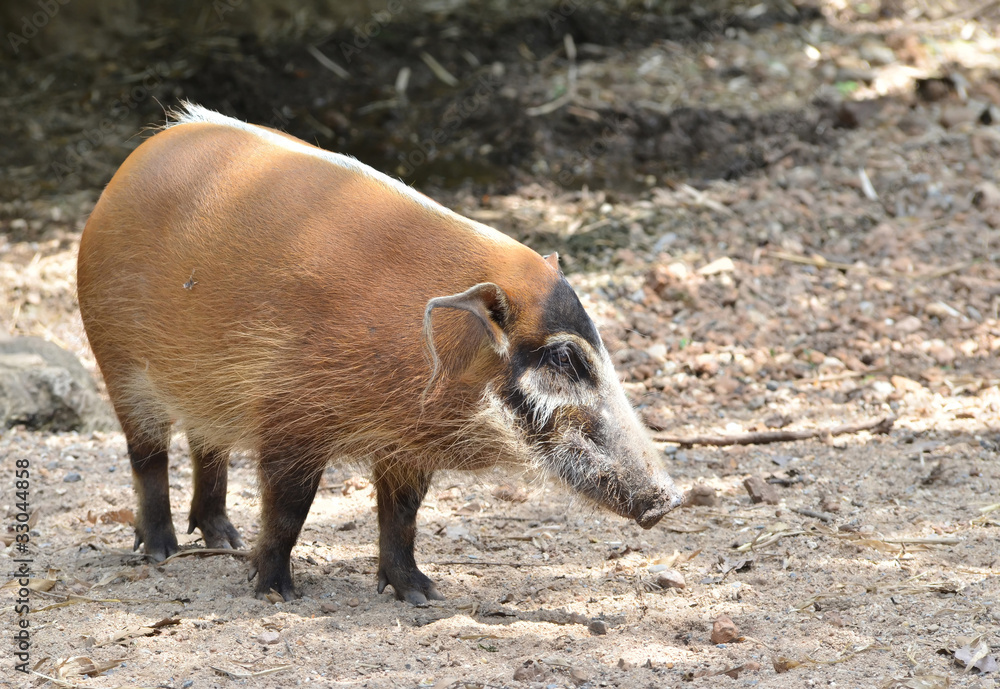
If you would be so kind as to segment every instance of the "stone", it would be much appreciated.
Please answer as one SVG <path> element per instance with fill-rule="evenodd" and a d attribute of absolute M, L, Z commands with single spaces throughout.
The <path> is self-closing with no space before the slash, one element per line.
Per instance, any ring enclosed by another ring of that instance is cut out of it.
<path fill-rule="evenodd" d="M 727 643 L 739 639 L 740 635 L 738 629 L 730 617 L 721 614 L 713 623 L 713 627 L 711 635 L 711 643 L 716 644 Z"/>
<path fill-rule="evenodd" d="M 606 635 L 608 630 L 607 623 L 602 620 L 594 619 L 587 626 L 592 635 Z"/>
<path fill-rule="evenodd" d="M 74 355 L 52 343 L 37 337 L 0 338 L 0 428 L 22 425 L 33 430 L 72 431 L 114 430 L 118 427 L 110 408 L 99 394 L 95 381 Z"/>

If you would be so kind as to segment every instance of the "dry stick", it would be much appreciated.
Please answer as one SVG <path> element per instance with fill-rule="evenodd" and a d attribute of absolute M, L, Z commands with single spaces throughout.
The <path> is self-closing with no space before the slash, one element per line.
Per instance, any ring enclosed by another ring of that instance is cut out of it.
<path fill-rule="evenodd" d="M 881 419 L 852 424 L 845 424 L 826 429 L 786 430 L 755 432 L 731 436 L 703 436 L 683 437 L 660 433 L 652 435 L 656 441 L 675 443 L 683 447 L 690 447 L 694 445 L 724 446 L 739 445 L 765 444 L 847 434 L 868 430 L 880 434 L 888 434 L 895 420 L 896 416 L 888 416 Z"/>
<path fill-rule="evenodd" d="M 809 517 L 818 519 L 828 523 L 834 521 L 835 519 L 834 515 L 806 508 L 792 508 L 793 512 Z"/>
<path fill-rule="evenodd" d="M 855 267 L 851 264 L 829 261 L 818 254 L 810 257 L 778 251 L 768 251 L 763 254 L 780 260 L 807 265 L 811 265 L 818 268 L 831 268 L 846 271 Z"/>
<path fill-rule="evenodd" d="M 921 280 L 935 280 L 959 272 L 963 272 L 975 264 L 975 261 L 964 261 L 959 263 L 944 267 L 930 272 L 916 277 Z"/>
<path fill-rule="evenodd" d="M 453 75 L 431 55 L 425 51 L 420 51 L 419 56 L 432 72 L 441 82 L 450 87 L 455 87 L 459 85 L 459 80 Z"/>
<path fill-rule="evenodd" d="M 227 670 L 214 666 L 209 666 L 209 668 L 221 674 L 223 674 L 235 679 L 246 679 L 260 677 L 275 674 L 287 670 L 292 669 L 293 665 L 284 665 L 264 670 L 255 672 L 242 671 L 244 672 Z"/>
<path fill-rule="evenodd" d="M 38 594 L 44 597 L 60 598 L 66 601 L 76 601 L 100 603 L 173 603 L 182 602 L 178 599 L 151 599 L 111 598 L 96 598 L 74 594 L 69 594 L 55 593 L 37 590 L 32 590 L 32 594 Z"/>
<path fill-rule="evenodd" d="M 521 567 L 536 567 L 557 566 L 552 563 L 525 563 L 511 562 L 489 561 L 443 561 L 445 562 L 430 563 L 436 566 L 462 565 L 479 566 L 498 566 Z"/>
<path fill-rule="evenodd" d="M 531 117 L 547 114 L 555 111 L 567 104 L 573 102 L 576 97 L 577 81 L 576 48 L 571 34 L 567 33 L 564 37 L 564 46 L 569 64 L 567 74 L 567 89 L 565 93 L 553 100 L 538 106 L 530 107 L 525 110 L 525 114 Z"/>
<path fill-rule="evenodd" d="M 851 371 L 812 378 L 805 378 L 793 381 L 792 385 L 796 387 L 801 386 L 834 382 L 856 378 L 879 375 L 888 371 L 884 368 L 877 368 L 864 371 Z"/>
<path fill-rule="evenodd" d="M 188 556 L 202 556 L 231 555 L 239 557 L 249 557 L 252 551 L 221 548 L 194 548 L 196 549 L 183 550 L 179 551 L 160 562 L 155 564 L 158 566 L 163 566 L 176 559 Z"/>
<path fill-rule="evenodd" d="M 315 45 L 310 45 L 305 48 L 321 65 L 341 78 L 346 79 L 350 79 L 350 73 L 323 53 Z"/>

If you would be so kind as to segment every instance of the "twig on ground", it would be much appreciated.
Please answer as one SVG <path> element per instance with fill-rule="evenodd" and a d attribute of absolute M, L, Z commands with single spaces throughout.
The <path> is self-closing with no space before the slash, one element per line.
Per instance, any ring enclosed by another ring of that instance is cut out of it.
<path fill-rule="evenodd" d="M 493 561 L 482 561 L 471 560 L 467 561 L 446 561 L 431 563 L 437 566 L 463 565 L 478 566 L 503 566 L 516 567 L 537 567 L 552 566 L 555 564 L 550 562 L 538 563 L 507 562 Z"/>
<path fill-rule="evenodd" d="M 739 445 L 765 444 L 847 434 L 868 430 L 878 434 L 885 434 L 889 432 L 896 419 L 895 415 L 876 420 L 871 420 L 854 424 L 846 424 L 824 429 L 784 430 L 754 432 L 730 436 L 715 436 L 711 435 L 684 437 L 660 433 L 653 434 L 653 438 L 658 441 L 678 444 L 685 448 L 695 445 L 724 446 Z"/>
<path fill-rule="evenodd" d="M 189 556 L 201 556 L 232 555 L 238 557 L 250 557 L 251 551 L 245 550 L 239 550 L 223 548 L 194 548 L 186 550 L 180 550 L 156 565 L 163 566 L 171 562 L 176 559 Z"/>
<path fill-rule="evenodd" d="M 49 597 L 67 600 L 100 603 L 176 603 L 181 601 L 177 599 L 162 599 L 142 598 L 138 599 L 124 598 L 96 598 L 73 594 L 66 594 L 37 590 L 32 590 L 32 595 L 41 595 L 44 597 Z"/>
<path fill-rule="evenodd" d="M 828 513 L 805 508 L 792 508 L 793 512 L 809 517 L 818 519 L 827 523 L 834 521 L 835 519 L 834 515 Z"/>
<path fill-rule="evenodd" d="M 285 670 L 292 669 L 293 665 L 284 665 L 255 672 L 227 670 L 213 666 L 209 666 L 209 668 L 221 674 L 226 675 L 235 679 L 247 679 L 271 675 Z"/>
<path fill-rule="evenodd" d="M 440 81 L 450 87 L 454 87 L 459 84 L 459 80 L 453 75 L 431 55 L 425 51 L 420 51 L 419 56 L 420 58 Z"/>
<path fill-rule="evenodd" d="M 803 256 L 780 251 L 768 251 L 763 254 L 784 261 L 814 266 L 818 268 L 831 268 L 846 271 L 855 267 L 851 264 L 830 261 L 818 254 L 811 256 Z"/>
<path fill-rule="evenodd" d="M 324 54 L 315 46 L 309 45 L 306 49 L 321 65 L 341 78 L 346 79 L 350 78 L 350 73 L 338 64 Z"/>
<path fill-rule="evenodd" d="M 877 368 L 864 371 L 847 371 L 837 374 L 822 376 L 815 378 L 804 378 L 793 382 L 792 385 L 797 387 L 807 385 L 828 383 L 862 377 L 878 375 L 883 373 L 887 370 L 883 368 Z"/>
<path fill-rule="evenodd" d="M 932 271 L 926 274 L 918 276 L 920 280 L 932 280 L 937 279 L 959 272 L 965 271 L 975 263 L 972 261 L 964 261 L 959 263 Z"/>
<path fill-rule="evenodd" d="M 550 113 L 575 100 L 577 87 L 576 47 L 571 35 L 567 33 L 564 37 L 564 46 L 569 64 L 567 74 L 567 89 L 565 93 L 551 101 L 538 106 L 527 108 L 524 113 L 530 117 L 533 117 Z"/>

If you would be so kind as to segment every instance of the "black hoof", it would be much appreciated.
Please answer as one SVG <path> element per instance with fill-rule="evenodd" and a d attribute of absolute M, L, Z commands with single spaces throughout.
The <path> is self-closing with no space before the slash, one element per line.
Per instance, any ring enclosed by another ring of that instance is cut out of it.
<path fill-rule="evenodd" d="M 397 599 L 419 607 L 427 606 L 430 600 L 445 600 L 444 596 L 440 594 L 434 582 L 415 567 L 413 570 L 405 572 L 389 572 L 385 569 L 379 569 L 377 591 L 381 594 L 388 585 L 392 586 Z"/>
<path fill-rule="evenodd" d="M 206 548 L 231 549 L 244 549 L 244 544 L 238 532 L 225 515 L 217 515 L 210 517 L 199 517 L 193 514 L 189 518 L 188 534 L 193 533 L 196 527 L 201 531 Z"/>

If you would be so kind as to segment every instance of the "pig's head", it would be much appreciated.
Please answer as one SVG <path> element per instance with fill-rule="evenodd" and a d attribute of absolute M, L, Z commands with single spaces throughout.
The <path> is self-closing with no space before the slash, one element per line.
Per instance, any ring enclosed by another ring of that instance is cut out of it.
<path fill-rule="evenodd" d="M 500 433 L 515 433 L 518 446 L 531 456 L 526 459 L 555 474 L 581 494 L 648 529 L 681 503 L 682 496 L 661 466 L 659 454 L 628 401 L 613 365 L 595 326 L 567 281 L 560 275 L 530 301 L 513 299 L 508 291 L 493 283 L 481 283 L 462 293 L 429 301 L 425 317 L 425 333 L 432 342 L 431 314 L 437 308 L 459 309 L 475 315 L 486 345 L 484 349 L 499 365 L 491 368 L 498 373 L 484 387 L 485 416 L 493 417 L 491 425 Z M 441 365 L 437 353 L 432 349 L 434 380 Z"/>

